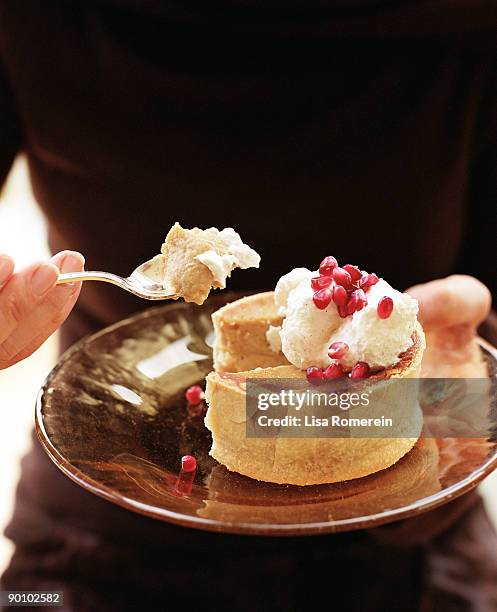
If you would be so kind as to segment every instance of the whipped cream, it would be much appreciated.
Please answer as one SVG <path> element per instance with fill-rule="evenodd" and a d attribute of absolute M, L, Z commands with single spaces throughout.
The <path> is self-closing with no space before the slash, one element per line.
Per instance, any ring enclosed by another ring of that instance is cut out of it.
<path fill-rule="evenodd" d="M 281 326 L 277 326 L 269 325 L 268 329 L 266 332 L 266 338 L 271 350 L 275 353 L 281 352 L 282 345 L 280 331 L 281 333 Z"/>
<path fill-rule="evenodd" d="M 345 342 L 349 348 L 346 354 L 340 359 L 340 363 L 350 370 L 358 361 L 364 361 L 372 368 L 386 368 L 396 363 L 400 354 L 409 349 L 414 344 L 411 337 L 415 327 L 418 309 L 418 302 L 408 295 L 395 290 L 383 279 L 368 289 L 366 293 L 368 304 L 361 310 L 345 318 L 341 318 L 333 301 L 323 310 L 319 310 L 313 302 L 314 291 L 311 286 L 311 278 L 320 274 L 298 267 L 280 279 L 275 290 L 275 301 L 284 317 L 283 323 L 280 331 L 281 349 L 286 358 L 299 369 L 305 369 L 311 366 L 327 367 L 332 361 L 328 355 L 328 347 L 334 342 Z M 393 300 L 393 313 L 386 319 L 379 319 L 377 312 L 378 303 L 386 295 Z"/>
<path fill-rule="evenodd" d="M 205 235 L 214 239 L 222 242 L 227 252 L 222 255 L 213 250 L 208 250 L 196 256 L 195 259 L 208 267 L 212 274 L 214 280 L 220 288 L 226 288 L 226 280 L 235 268 L 246 269 L 252 267 L 258 268 L 260 264 L 260 257 L 258 253 L 242 241 L 240 236 L 233 228 L 225 228 L 221 231 L 213 227 L 204 231 Z"/>

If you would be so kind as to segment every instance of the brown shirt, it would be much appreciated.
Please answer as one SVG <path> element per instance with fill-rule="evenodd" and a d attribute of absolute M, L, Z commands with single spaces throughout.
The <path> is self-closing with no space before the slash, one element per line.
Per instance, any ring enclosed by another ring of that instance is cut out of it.
<path fill-rule="evenodd" d="M 399 288 L 456 272 L 473 273 L 497 293 L 496 257 L 497 147 L 497 13 L 488 2 L 340 0 L 284 1 L 226 0 L 218 2 L 140 1 L 0 0 L 0 179 L 5 176 L 17 151 L 27 153 L 35 194 L 47 216 L 52 250 L 75 249 L 85 253 L 88 269 L 103 269 L 125 275 L 156 252 L 174 220 L 185 226 L 232 226 L 263 255 L 261 270 L 235 273 L 229 286 L 234 289 L 269 288 L 293 266 L 315 267 L 327 253 L 379 273 Z M 101 533 L 96 514 L 117 525 L 136 542 L 166 545 L 178 530 L 118 511 L 98 500 L 91 500 L 54 470 L 37 449 L 28 461 L 21 491 L 36 502 L 21 499 L 12 531 L 20 550 L 27 546 L 20 516 L 36 503 L 42 515 L 80 525 L 83 513 L 92 517 L 91 533 Z M 64 347 L 85 334 L 147 305 L 115 289 L 88 283 L 64 331 Z M 289 552 L 265 561 L 280 576 L 297 571 L 304 553 L 290 555 L 293 543 L 271 548 Z M 350 558 L 361 559 L 361 546 L 377 551 L 364 533 L 334 539 L 342 552 L 360 543 Z M 248 558 L 269 545 L 241 539 L 233 546 Z M 214 537 L 180 530 L 179 542 L 205 542 Z M 401 562 L 393 555 L 392 565 L 407 579 L 416 558 Z M 324 548 L 315 539 L 314 554 L 325 561 Z M 497 343 L 497 326 L 487 325 L 486 334 Z M 49 479 L 52 487 L 38 489 L 33 483 Z M 42 535 L 48 524 L 30 518 Z M 80 534 L 75 537 L 75 559 L 82 547 Z M 160 536 L 144 538 L 144 528 Z"/>
<path fill-rule="evenodd" d="M 281 274 L 298 265 L 313 267 L 328 253 L 376 271 L 400 288 L 455 272 L 473 273 L 497 292 L 496 256 L 497 148 L 497 19 L 479 3 L 421 2 L 367 3 L 353 9 L 339 2 L 289 3 L 227 2 L 223 10 L 209 12 L 205 3 L 134 2 L 0 1 L 0 170 L 5 174 L 15 153 L 22 149 L 28 156 L 35 193 L 48 218 L 52 249 L 79 249 L 86 255 L 87 267 L 125 274 L 156 252 L 170 224 L 233 226 L 262 254 L 262 270 L 234 274 L 231 288 L 272 287 Z M 69 328 L 68 343 L 84 332 L 146 306 L 111 288 L 87 284 Z M 78 317 L 86 326 L 77 330 Z"/>

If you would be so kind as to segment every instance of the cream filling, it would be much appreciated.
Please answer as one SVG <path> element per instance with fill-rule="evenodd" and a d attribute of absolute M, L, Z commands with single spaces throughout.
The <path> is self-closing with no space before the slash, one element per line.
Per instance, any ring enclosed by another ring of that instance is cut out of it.
<path fill-rule="evenodd" d="M 238 233 L 233 228 L 225 228 L 220 231 L 216 228 L 210 228 L 205 230 L 205 234 L 221 240 L 227 252 L 221 255 L 213 250 L 209 250 L 196 256 L 195 259 L 204 265 L 211 271 L 214 281 L 218 284 L 220 288 L 225 288 L 227 279 L 235 268 L 246 269 L 252 267 L 258 268 L 260 264 L 260 257 L 257 252 L 242 241 Z"/>
<path fill-rule="evenodd" d="M 272 352 L 277 353 L 281 351 L 282 345 L 281 338 L 280 334 L 281 328 L 280 326 L 275 326 L 269 325 L 268 329 L 266 332 L 266 338 L 270 348 Z"/>

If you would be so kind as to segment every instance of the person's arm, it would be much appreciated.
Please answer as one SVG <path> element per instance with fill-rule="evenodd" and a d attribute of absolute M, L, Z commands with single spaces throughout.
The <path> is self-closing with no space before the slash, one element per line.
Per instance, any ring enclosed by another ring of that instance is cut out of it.
<path fill-rule="evenodd" d="M 55 286 L 60 270 L 66 272 L 83 270 L 84 260 L 80 254 L 66 251 L 58 254 L 49 262 L 38 262 L 19 272 L 14 272 L 14 262 L 8 255 L 0 254 L 0 369 L 8 367 L 33 353 L 64 321 L 74 306 L 80 291 L 80 284 Z M 22 131 L 15 107 L 15 102 L 5 74 L 0 63 L 0 190 L 4 183 L 16 155 L 22 147 Z"/>

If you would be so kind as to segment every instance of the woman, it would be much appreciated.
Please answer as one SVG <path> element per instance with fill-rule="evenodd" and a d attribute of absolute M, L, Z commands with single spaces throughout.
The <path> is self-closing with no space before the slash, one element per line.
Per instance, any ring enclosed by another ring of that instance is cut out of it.
<path fill-rule="evenodd" d="M 496 314 L 487 317 L 490 297 L 483 281 L 495 294 L 495 203 L 497 196 L 497 21 L 483 2 L 382 2 L 373 0 L 293 2 L 234 0 L 214 4 L 127 0 L 71 1 L 0 0 L 0 173 L 4 178 L 17 151 L 27 152 L 35 195 L 46 213 L 54 259 L 12 275 L 12 262 L 4 256 L 0 269 L 0 363 L 5 368 L 30 354 L 72 313 L 62 330 L 62 349 L 90 332 L 144 307 L 143 303 L 115 289 L 98 285 L 54 287 L 58 271 L 81 270 L 84 252 L 88 267 L 125 275 L 155 252 L 174 220 L 186 226 L 232 226 L 263 255 L 263 268 L 234 276 L 232 289 L 269 288 L 294 265 L 313 267 L 329 252 L 382 274 L 399 288 L 440 278 L 411 290 L 420 299 L 422 323 L 440 339 L 463 348 L 473 341 L 476 328 L 485 318 L 482 334 L 497 343 Z M 496 539 L 476 493 L 420 517 L 371 531 L 309 538 L 256 538 L 204 533 L 160 523 L 117 508 L 81 490 L 57 471 L 36 444 L 23 464 L 15 514 L 6 534 L 17 544 L 14 558 L 3 579 L 3 589 L 63 589 L 68 610 L 160 609 L 182 605 L 227 606 L 238 609 L 300 609 L 326 597 L 332 604 L 367 610 L 495 609 Z"/>

